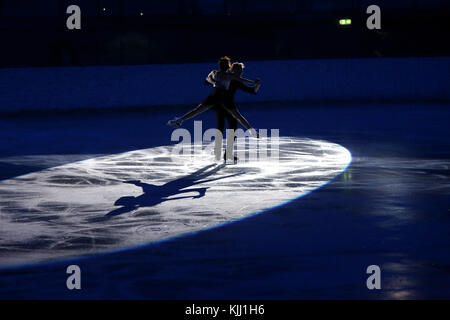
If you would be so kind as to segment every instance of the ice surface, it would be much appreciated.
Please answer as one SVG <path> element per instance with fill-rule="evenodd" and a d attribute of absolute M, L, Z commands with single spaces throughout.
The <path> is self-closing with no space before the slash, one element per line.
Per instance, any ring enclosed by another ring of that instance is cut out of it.
<path fill-rule="evenodd" d="M 255 214 L 306 194 L 327 183 L 346 168 L 351 161 L 350 151 L 337 144 L 314 139 L 281 137 L 279 149 L 279 160 L 272 158 L 250 160 L 244 157 L 236 164 L 216 163 L 208 146 L 195 155 L 173 154 L 177 145 L 164 146 L 93 158 L 47 169 L 0 182 L 0 265 L 26 263 L 99 253 L 167 239 L 216 226 Z M 272 145 L 268 143 L 269 155 Z"/>

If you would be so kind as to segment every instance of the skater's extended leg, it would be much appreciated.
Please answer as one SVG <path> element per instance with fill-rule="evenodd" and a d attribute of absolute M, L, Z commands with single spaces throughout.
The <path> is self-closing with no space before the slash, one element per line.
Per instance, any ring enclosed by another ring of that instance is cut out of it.
<path fill-rule="evenodd" d="M 234 155 L 234 140 L 235 134 L 234 130 L 230 129 L 227 129 L 226 146 L 226 151 L 225 156 L 226 154 L 226 160 L 237 160 L 237 159 Z"/>
<path fill-rule="evenodd" d="M 216 117 L 216 122 L 217 128 L 221 133 L 223 136 L 225 132 L 225 118 L 227 115 L 226 111 L 225 111 L 221 108 L 216 108 L 218 107 L 214 108 L 214 109 Z"/>
<path fill-rule="evenodd" d="M 220 130 L 216 129 L 215 143 L 214 152 L 216 161 L 220 161 L 221 160 L 223 141 L 223 136 Z"/>
<path fill-rule="evenodd" d="M 211 108 L 213 106 L 209 105 L 199 104 L 197 107 L 191 110 L 184 115 L 180 118 L 176 118 L 172 120 L 171 120 L 167 123 L 172 126 L 181 126 L 182 122 L 186 120 L 190 119 L 198 115 Z"/>
<path fill-rule="evenodd" d="M 211 108 L 212 106 L 213 105 L 209 105 L 199 104 L 197 107 L 188 112 L 184 115 L 181 118 L 182 121 L 184 121 L 192 118 L 198 115 Z"/>
<path fill-rule="evenodd" d="M 237 120 L 230 114 L 232 113 L 227 113 L 227 116 L 226 114 L 228 124 L 227 135 L 226 141 L 227 141 L 225 156 L 225 160 L 231 160 L 236 161 L 238 160 L 236 156 L 234 156 L 234 148 L 235 132 L 237 129 Z"/>
<path fill-rule="evenodd" d="M 232 109 L 225 107 L 224 107 L 229 113 L 247 129 L 252 129 L 252 127 L 248 121 L 243 117 L 237 109 Z"/>
<path fill-rule="evenodd" d="M 234 117 L 229 113 L 227 113 L 227 120 L 229 129 L 231 129 L 235 131 L 236 131 L 238 126 L 236 118 Z"/>
<path fill-rule="evenodd" d="M 222 153 L 223 139 L 225 128 L 225 111 L 221 108 L 216 106 L 215 110 L 217 125 L 217 130 L 215 138 L 215 145 L 214 152 L 216 160 L 219 161 L 221 158 Z"/>

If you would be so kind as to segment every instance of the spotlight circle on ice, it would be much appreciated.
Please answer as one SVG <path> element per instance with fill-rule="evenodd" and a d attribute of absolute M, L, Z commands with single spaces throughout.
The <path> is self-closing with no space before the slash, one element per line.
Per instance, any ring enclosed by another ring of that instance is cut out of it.
<path fill-rule="evenodd" d="M 351 161 L 351 154 L 346 148 L 331 142 L 303 138 L 279 137 L 279 161 L 269 158 L 253 161 L 245 161 L 232 165 L 214 162 L 214 155 L 207 153 L 200 157 L 175 156 L 173 150 L 177 145 L 163 146 L 94 158 L 47 169 L 0 182 L 0 242 L 0 262 L 1 266 L 36 262 L 112 251 L 150 243 L 211 228 L 254 215 L 302 196 L 324 185 L 346 169 Z"/>

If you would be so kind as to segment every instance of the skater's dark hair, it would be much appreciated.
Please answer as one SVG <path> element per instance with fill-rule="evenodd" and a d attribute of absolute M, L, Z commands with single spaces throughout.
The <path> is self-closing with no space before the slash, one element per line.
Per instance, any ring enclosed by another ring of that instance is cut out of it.
<path fill-rule="evenodd" d="M 230 67 L 230 65 L 231 59 L 227 56 L 225 56 L 220 58 L 218 63 L 219 65 L 219 70 L 222 71 L 228 71 Z"/>

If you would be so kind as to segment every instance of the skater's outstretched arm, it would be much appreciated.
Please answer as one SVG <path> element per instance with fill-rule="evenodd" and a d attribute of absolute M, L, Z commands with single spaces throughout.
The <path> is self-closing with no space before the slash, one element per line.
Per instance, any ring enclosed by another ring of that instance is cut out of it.
<path fill-rule="evenodd" d="M 251 80 L 244 78 L 243 78 L 234 74 L 221 72 L 217 72 L 211 77 L 217 82 L 222 80 L 233 81 L 231 80 L 237 81 L 241 83 L 248 84 L 255 84 L 258 82 L 256 81 Z"/>
<path fill-rule="evenodd" d="M 255 84 L 258 82 L 256 81 L 255 81 L 240 77 L 232 74 L 228 74 L 230 78 L 229 80 L 234 80 L 244 84 Z"/>
<path fill-rule="evenodd" d="M 261 85 L 261 83 L 260 79 L 256 79 L 255 82 L 255 86 L 251 86 L 244 84 L 240 82 L 237 83 L 237 88 L 247 93 L 256 94 L 257 94 L 258 91 Z"/>
<path fill-rule="evenodd" d="M 238 79 L 236 80 L 244 84 L 256 84 L 256 81 L 251 80 L 244 78 L 239 78 L 241 77 L 235 79 Z"/>

